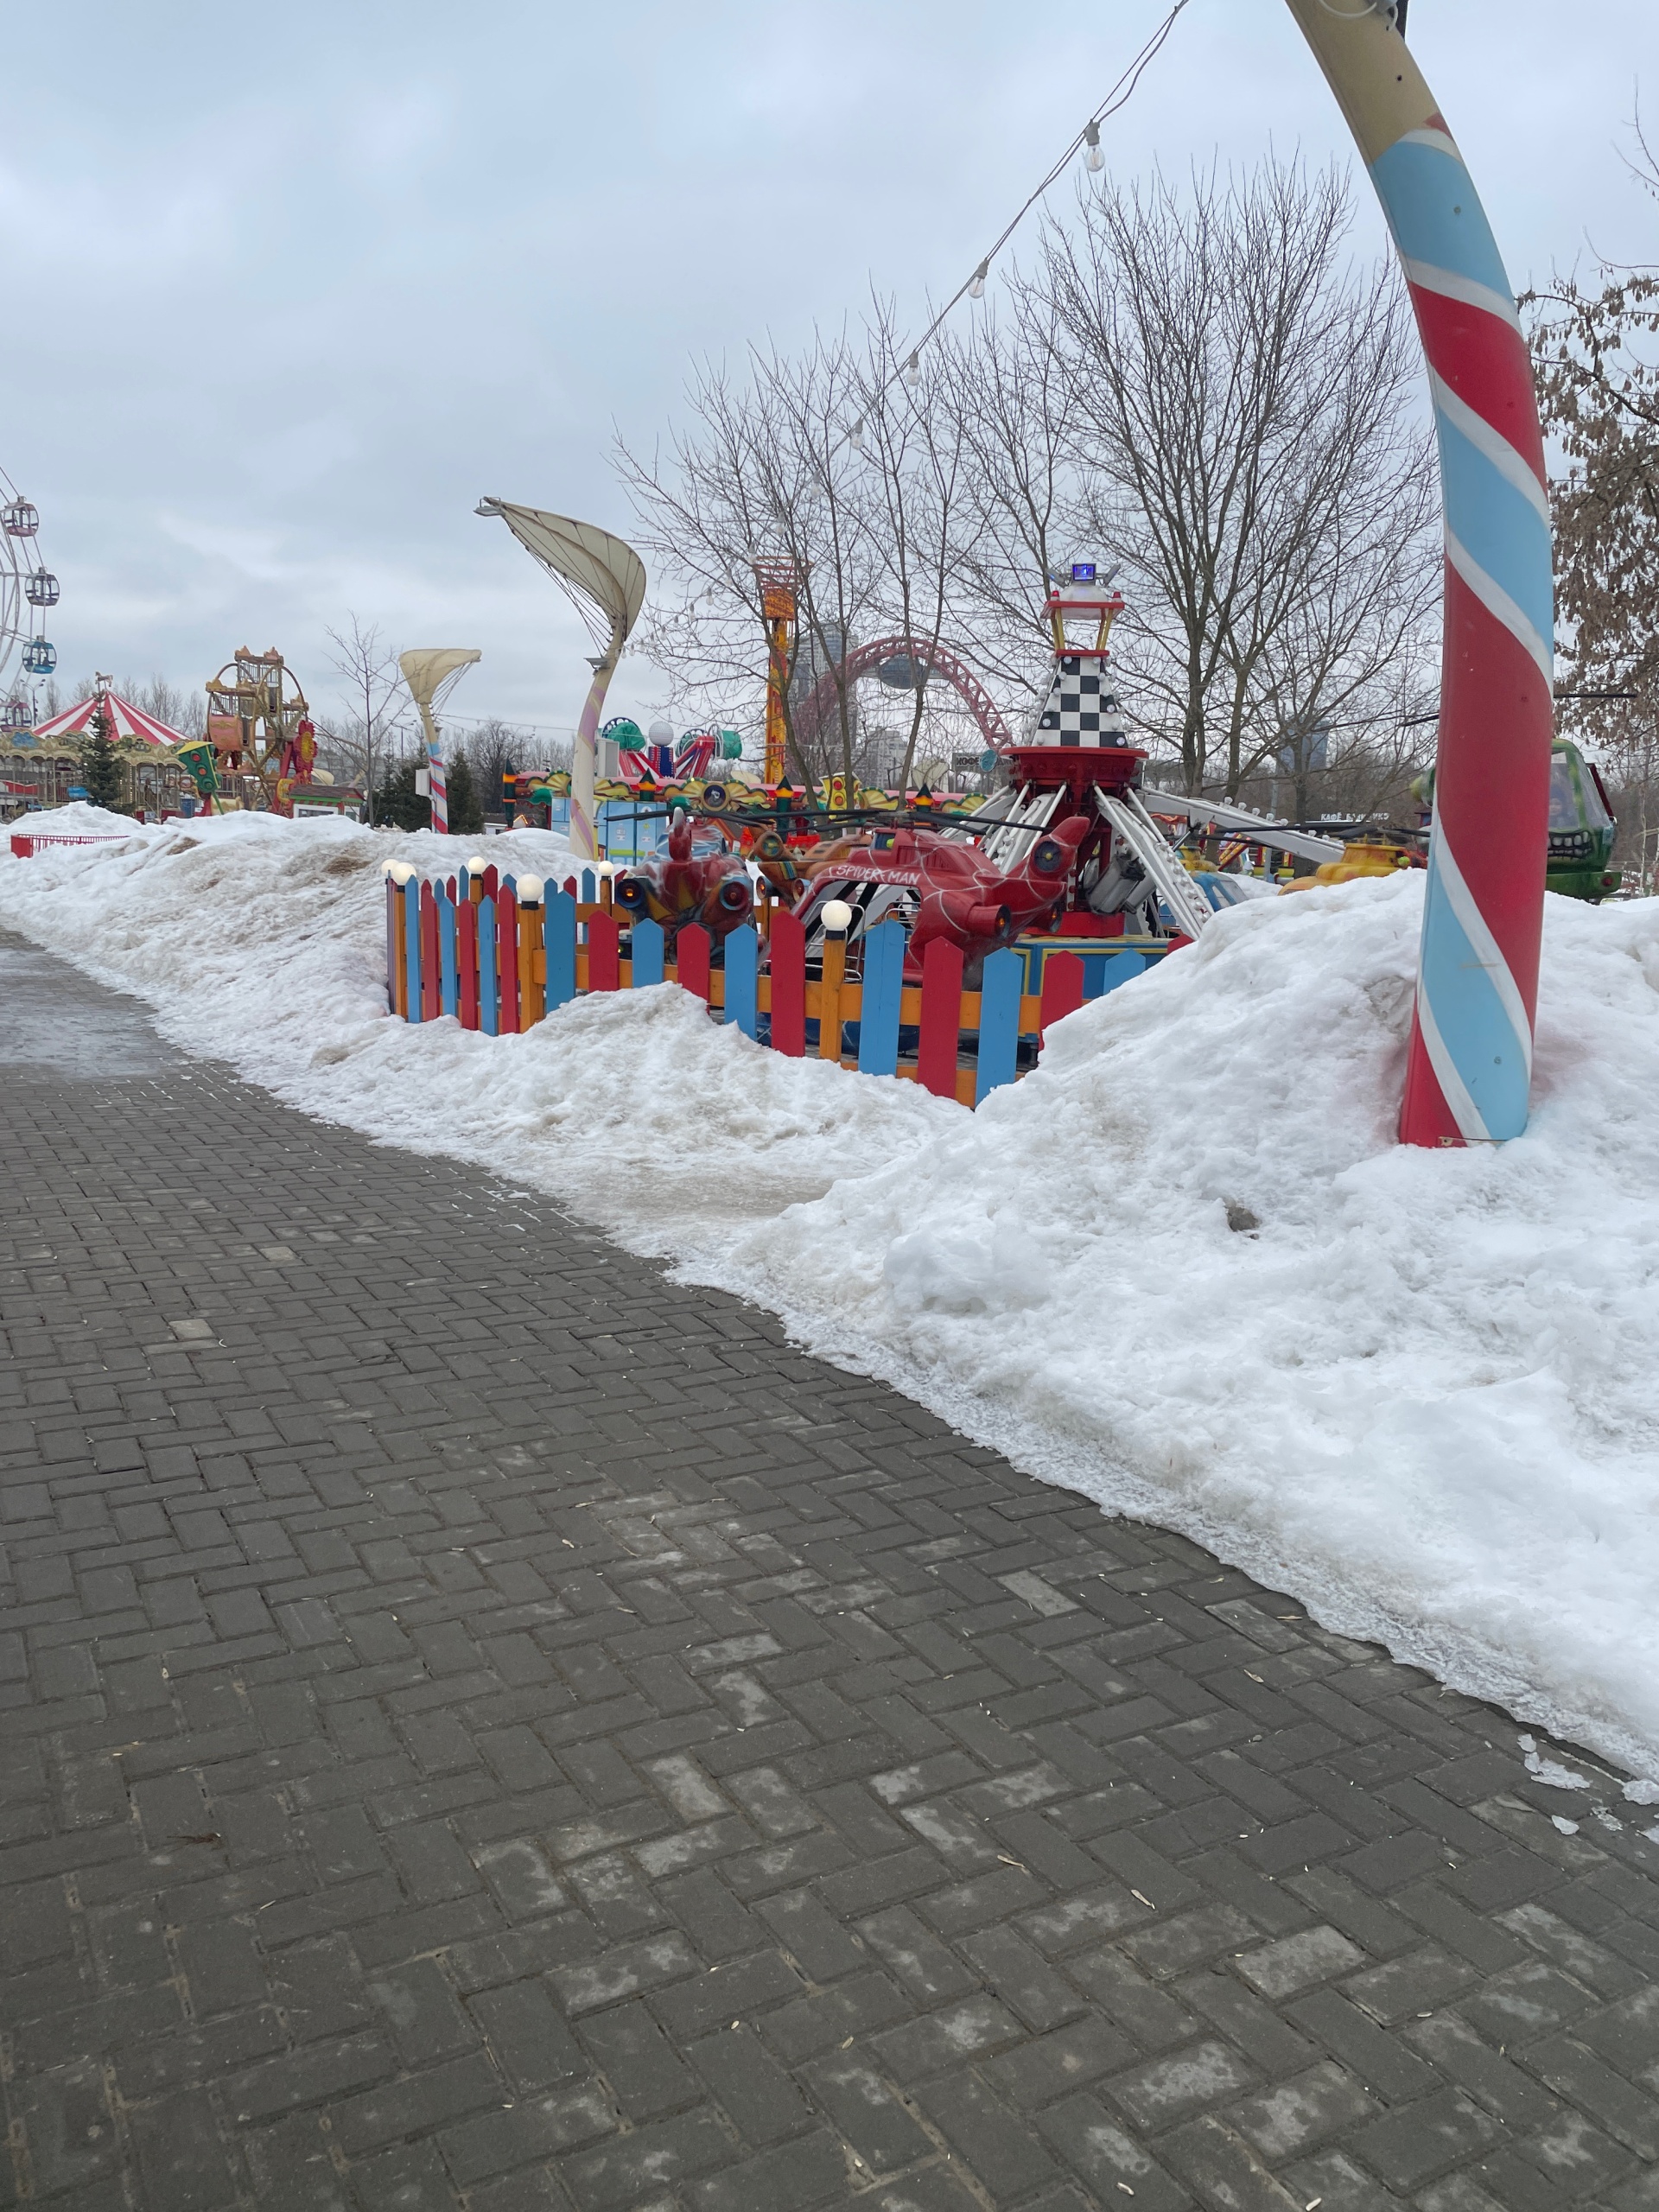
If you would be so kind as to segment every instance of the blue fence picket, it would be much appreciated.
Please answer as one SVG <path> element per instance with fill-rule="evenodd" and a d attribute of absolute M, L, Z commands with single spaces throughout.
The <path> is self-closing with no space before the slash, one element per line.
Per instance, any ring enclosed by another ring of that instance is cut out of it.
<path fill-rule="evenodd" d="M 546 899 L 544 1007 L 549 1014 L 574 999 L 576 994 L 576 962 L 577 924 L 575 899 L 564 891 L 550 891 Z"/>
<path fill-rule="evenodd" d="M 459 982 L 457 961 L 457 927 L 455 905 L 451 897 L 441 893 L 437 901 L 437 910 L 440 960 L 440 1002 L 442 1014 L 457 1016 L 459 1009 Z"/>
<path fill-rule="evenodd" d="M 990 955 L 984 963 L 978 1044 L 976 1103 L 982 1103 L 992 1090 L 1015 1080 L 1020 1004 L 1025 970 L 1021 957 L 1009 947 Z"/>
<path fill-rule="evenodd" d="M 758 991 L 758 937 L 752 925 L 732 931 L 724 942 L 724 1021 L 734 1024 L 752 1039 L 757 1036 Z"/>
<path fill-rule="evenodd" d="M 1135 951 L 1123 951 L 1096 963 L 1090 963 L 1085 965 L 1097 965 L 1100 979 L 1094 991 L 1086 991 L 1085 997 L 1097 997 L 1117 988 L 1145 971 L 1147 963 L 1145 955 Z"/>
<path fill-rule="evenodd" d="M 480 983 L 480 1031 L 493 1037 L 499 1033 L 499 982 L 496 963 L 496 901 L 486 895 L 478 905 L 478 932 Z"/>
<path fill-rule="evenodd" d="M 590 868 L 584 868 L 582 872 L 580 881 L 580 896 L 582 903 L 590 905 L 595 903 L 598 898 L 597 880 L 594 871 Z"/>
<path fill-rule="evenodd" d="M 417 1024 L 422 1018 L 420 961 L 420 878 L 413 877 L 403 887 L 404 952 L 407 985 L 407 1020 Z"/>
<path fill-rule="evenodd" d="M 631 932 L 632 982 L 634 988 L 663 983 L 664 980 L 664 933 L 661 925 L 653 920 L 648 919 L 633 924 Z"/>
<path fill-rule="evenodd" d="M 906 938 L 903 925 L 890 918 L 864 938 L 862 986 L 858 1054 L 859 1071 L 872 1075 L 895 1076 L 897 1068 L 903 967 Z"/>

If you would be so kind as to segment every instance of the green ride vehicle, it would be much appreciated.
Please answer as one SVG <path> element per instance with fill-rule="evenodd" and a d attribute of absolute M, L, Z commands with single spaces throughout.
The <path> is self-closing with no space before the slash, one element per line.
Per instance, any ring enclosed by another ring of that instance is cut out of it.
<path fill-rule="evenodd" d="M 1598 769 L 1571 741 L 1556 736 L 1552 742 L 1546 887 L 1551 893 L 1598 903 L 1619 890 L 1623 872 L 1611 866 L 1617 827 Z M 1432 769 L 1412 782 L 1411 793 L 1427 809 L 1432 806 L 1434 775 Z"/>
<path fill-rule="evenodd" d="M 1617 826 L 1597 768 L 1571 741 L 1559 737 L 1553 741 L 1546 886 L 1551 892 L 1597 903 L 1619 890 L 1623 873 L 1611 865 Z"/>

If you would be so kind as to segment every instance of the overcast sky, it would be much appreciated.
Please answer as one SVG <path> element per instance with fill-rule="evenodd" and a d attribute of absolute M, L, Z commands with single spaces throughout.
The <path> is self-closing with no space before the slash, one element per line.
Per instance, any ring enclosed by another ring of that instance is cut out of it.
<path fill-rule="evenodd" d="M 354 611 L 396 645 L 479 645 L 485 657 L 454 696 L 454 711 L 568 728 L 587 683 L 579 627 L 502 525 L 472 515 L 485 492 L 629 528 L 607 455 L 614 429 L 647 444 L 676 409 L 687 358 L 839 321 L 875 284 L 912 308 L 953 289 L 1157 22 L 1166 0 L 1058 10 L 956 0 L 704 1 L 698 6 L 289 0 L 278 10 L 203 0 L 57 0 L 3 15 L 10 97 L 0 158 L 0 235 L 10 308 L 0 356 L 0 464 L 42 510 L 41 549 L 64 588 L 49 630 L 69 680 L 97 667 L 199 686 L 238 645 L 283 649 L 319 702 L 333 693 L 325 630 Z M 1656 217 L 1622 166 L 1638 91 L 1659 49 L 1655 0 L 1412 0 L 1412 44 L 1476 175 L 1516 286 L 1599 251 L 1654 261 Z M 1105 144 L 1118 175 L 1299 148 L 1315 158 L 1350 149 L 1337 110 L 1281 0 L 1194 0 Z M 630 659 L 612 687 L 612 711 L 641 711 L 663 695 L 660 678 Z M 1382 240 L 1369 196 L 1356 237 L 1368 252 Z"/>

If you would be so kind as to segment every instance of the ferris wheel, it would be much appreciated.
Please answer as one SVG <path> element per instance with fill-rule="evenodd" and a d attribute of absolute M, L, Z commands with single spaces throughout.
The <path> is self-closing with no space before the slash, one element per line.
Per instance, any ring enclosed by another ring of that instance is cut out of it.
<path fill-rule="evenodd" d="M 46 634 L 48 615 L 60 600 L 59 579 L 43 565 L 38 543 L 40 518 L 35 505 L 21 494 L 3 470 L 0 470 L 0 721 L 8 731 L 29 728 L 34 720 L 33 709 L 25 693 L 27 683 L 51 674 L 56 667 L 56 651 Z"/>

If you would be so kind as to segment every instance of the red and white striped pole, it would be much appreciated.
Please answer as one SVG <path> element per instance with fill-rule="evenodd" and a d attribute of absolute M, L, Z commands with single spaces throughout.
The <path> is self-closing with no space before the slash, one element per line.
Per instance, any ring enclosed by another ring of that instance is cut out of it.
<path fill-rule="evenodd" d="M 1417 992 L 1400 1134 L 1406 1143 L 1435 1145 L 1514 1137 L 1526 1128 L 1546 861 L 1553 702 L 1553 569 L 1547 478 L 1529 360 L 1503 264 L 1460 153 L 1395 22 L 1394 0 L 1287 0 L 1347 118 L 1389 221 L 1419 324 L 1433 400 L 1443 488 L 1446 554 L 1441 702 L 1434 801 Z"/>

